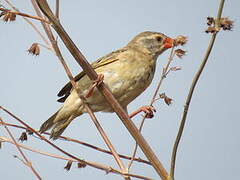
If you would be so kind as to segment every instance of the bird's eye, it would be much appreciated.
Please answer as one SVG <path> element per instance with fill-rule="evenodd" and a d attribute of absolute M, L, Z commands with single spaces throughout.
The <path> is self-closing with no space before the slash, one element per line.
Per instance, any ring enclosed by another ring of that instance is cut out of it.
<path fill-rule="evenodd" d="M 162 37 L 159 36 L 156 38 L 158 42 L 161 42 L 162 41 Z"/>

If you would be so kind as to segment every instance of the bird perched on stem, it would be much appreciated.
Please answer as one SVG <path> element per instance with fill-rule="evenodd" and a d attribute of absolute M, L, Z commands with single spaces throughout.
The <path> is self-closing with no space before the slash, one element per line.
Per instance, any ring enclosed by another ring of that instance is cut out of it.
<path fill-rule="evenodd" d="M 156 61 L 159 55 L 163 53 L 166 50 L 174 46 L 174 40 L 161 33 L 146 31 L 148 32 L 143 32 L 134 37 L 126 46 L 107 55 L 92 63 L 92 66 L 98 74 L 101 74 L 101 77 L 104 77 L 103 81 L 109 88 L 115 97 L 127 112 L 127 105 L 143 92 L 150 84 L 153 78 L 156 66 Z M 46 131 L 52 128 L 51 134 L 50 138 L 56 139 L 60 136 L 72 120 L 86 112 L 83 103 L 76 92 L 73 88 L 70 82 L 61 89 L 57 96 L 61 97 L 58 102 L 64 102 L 63 106 L 45 122 L 44 122 L 40 128 L 41 133 Z M 94 112 L 102 111 L 105 112 L 113 112 L 113 110 L 101 94 L 96 88 L 89 89 L 93 83 L 83 71 L 74 78 L 80 90 L 81 95 L 87 97 L 86 102 Z"/>

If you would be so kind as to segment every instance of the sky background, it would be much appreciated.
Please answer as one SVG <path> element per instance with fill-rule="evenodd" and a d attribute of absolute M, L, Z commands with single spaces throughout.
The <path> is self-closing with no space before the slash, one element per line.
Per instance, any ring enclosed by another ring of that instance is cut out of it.
<path fill-rule="evenodd" d="M 108 53 L 124 46 L 137 34 L 144 31 L 154 31 L 161 32 L 171 37 L 182 35 L 188 36 L 189 42 L 182 48 L 187 50 L 187 55 L 182 59 L 175 58 L 173 65 L 182 67 L 183 70 L 168 74 L 160 90 L 175 100 L 171 106 L 165 105 L 161 100 L 154 104 L 157 111 L 153 119 L 147 120 L 142 133 L 168 171 L 170 166 L 170 160 L 172 148 L 180 122 L 185 100 L 194 75 L 198 68 L 205 53 L 211 36 L 205 33 L 207 16 L 216 16 L 220 0 L 211 0 L 193 1 L 189 0 L 177 1 L 150 0 L 146 1 L 132 0 L 113 1 L 109 0 L 69 1 L 61 1 L 60 17 L 62 23 L 66 30 L 85 56 L 91 62 Z M 239 79 L 239 44 L 240 36 L 239 25 L 240 15 L 239 11 L 240 1 L 226 0 L 223 12 L 223 17 L 228 17 L 235 21 L 233 31 L 223 31 L 219 33 L 205 69 L 196 87 L 189 110 L 186 125 L 178 153 L 175 176 L 177 180 L 185 180 L 192 179 L 196 180 L 209 179 L 223 180 L 228 179 L 240 179 L 239 171 L 240 149 L 239 94 L 240 90 Z M 33 42 L 44 43 L 39 36 L 20 16 L 14 23 L 5 23 L 0 20 L 0 48 L 0 104 L 10 110 L 16 115 L 36 129 L 61 106 L 56 101 L 58 92 L 68 80 L 63 68 L 54 54 L 42 47 L 40 56 L 36 57 L 27 54 L 27 50 Z M 122 179 L 122 177 L 111 173 L 107 175 L 102 171 L 89 167 L 78 170 L 74 164 L 70 172 L 66 172 L 63 168 L 67 162 L 24 151 L 44 180 L 45 179 L 98 179 L 115 180 Z M 118 152 L 128 155 L 132 153 L 134 141 L 116 115 L 112 113 L 95 113 Z M 30 170 L 12 155 L 18 155 L 16 148 L 10 144 L 3 144 L 0 153 L 1 164 L 0 172 L 2 179 L 36 179 Z M 107 148 L 87 114 L 75 120 L 63 134 L 101 147 Z M 77 144 L 58 140 L 53 143 L 83 159 L 109 165 L 118 168 L 112 157 Z M 131 113 L 140 106 L 148 104 L 159 80 L 162 68 L 166 63 L 169 55 L 169 51 L 159 57 L 155 77 L 150 87 L 139 97 L 129 105 L 128 109 Z M 156 179 L 160 179 L 150 166 L 138 163 L 134 163 L 131 172 Z M 23 144 L 51 153 L 61 154 L 47 144 L 31 137 Z M 73 73 L 77 74 L 81 69 L 59 40 L 59 43 L 65 58 Z M 34 14 L 30 1 L 21 1 L 13 0 L 13 4 L 23 12 Z M 5 121 L 11 123 L 17 122 L 0 111 L 0 116 Z M 14 134 L 18 138 L 22 131 L 11 128 Z M 0 136 L 8 136 L 3 127 L 0 127 Z M 133 119 L 137 126 L 140 121 L 141 115 Z M 137 156 L 145 159 L 143 153 L 139 150 Z M 1 0 L 0 4 L 7 5 Z M 32 21 L 38 25 L 37 21 Z"/>

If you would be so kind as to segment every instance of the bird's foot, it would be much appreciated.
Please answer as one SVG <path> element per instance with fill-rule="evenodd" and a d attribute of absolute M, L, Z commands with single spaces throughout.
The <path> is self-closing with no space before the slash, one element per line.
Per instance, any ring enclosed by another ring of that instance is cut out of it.
<path fill-rule="evenodd" d="M 143 112 L 145 113 L 145 117 L 148 118 L 153 118 L 154 114 L 155 111 L 156 113 L 156 109 L 152 106 L 143 106 L 141 107 L 137 110 L 130 114 L 129 117 L 131 118 L 138 114 L 138 113 Z"/>
<path fill-rule="evenodd" d="M 93 81 L 92 85 L 90 87 L 87 92 L 85 96 L 85 98 L 87 98 L 91 97 L 95 88 L 96 87 L 101 83 L 102 83 L 104 79 L 104 75 L 102 74 L 98 74 L 97 79 Z"/>

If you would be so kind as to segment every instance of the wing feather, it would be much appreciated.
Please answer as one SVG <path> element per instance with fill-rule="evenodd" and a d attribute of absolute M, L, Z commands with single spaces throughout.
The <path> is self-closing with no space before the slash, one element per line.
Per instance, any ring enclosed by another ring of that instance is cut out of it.
<path fill-rule="evenodd" d="M 124 48 L 119 50 L 118 50 L 111 53 L 99 59 L 91 64 L 91 67 L 92 65 L 93 69 L 97 69 L 98 68 L 114 62 L 118 60 L 117 55 L 118 57 L 118 54 L 127 50 L 128 49 Z M 61 97 L 56 101 L 61 102 L 65 102 L 65 101 L 70 94 L 72 90 L 72 86 L 71 82 L 68 82 L 59 92 L 57 95 L 59 97 Z M 78 74 L 78 75 L 74 77 L 75 82 L 79 81 L 82 77 L 86 75 L 86 74 L 83 70 L 82 72 Z"/>

